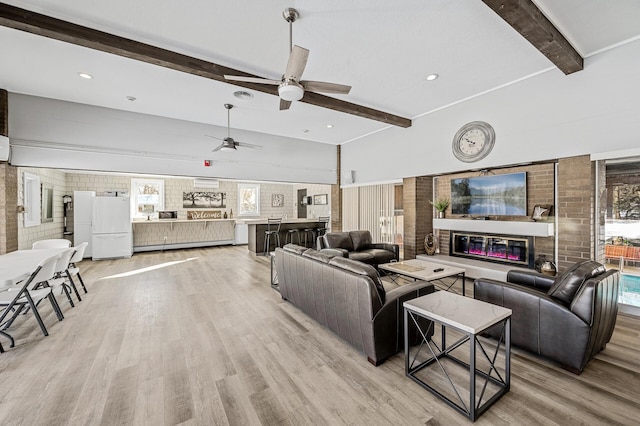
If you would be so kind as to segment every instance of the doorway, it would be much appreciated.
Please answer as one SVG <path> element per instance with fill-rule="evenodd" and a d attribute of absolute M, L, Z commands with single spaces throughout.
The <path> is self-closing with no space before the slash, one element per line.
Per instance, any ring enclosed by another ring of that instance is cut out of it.
<path fill-rule="evenodd" d="M 307 218 L 307 189 L 300 189 L 298 190 L 297 191 L 297 218 Z"/>

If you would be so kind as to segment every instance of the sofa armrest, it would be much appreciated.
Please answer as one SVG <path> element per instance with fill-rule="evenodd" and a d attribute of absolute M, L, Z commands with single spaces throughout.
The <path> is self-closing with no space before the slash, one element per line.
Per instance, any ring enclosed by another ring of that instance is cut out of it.
<path fill-rule="evenodd" d="M 554 284 L 555 278 L 532 271 L 526 271 L 510 270 L 507 275 L 507 281 L 510 283 L 516 284 L 536 289 L 542 291 L 547 292 L 552 286 Z"/>
<path fill-rule="evenodd" d="M 399 260 L 399 245 L 397 244 L 385 243 L 373 243 L 369 245 L 369 248 L 378 249 L 382 249 L 387 250 L 393 252 L 396 260 Z"/>
<path fill-rule="evenodd" d="M 404 301 L 409 300 L 432 293 L 434 290 L 433 284 L 423 281 L 417 281 L 410 284 L 401 286 L 386 293 L 386 298 L 385 303 L 375 315 L 373 319 L 373 331 L 377 357 L 374 361 L 380 362 L 399 351 L 403 350 L 404 344 L 404 312 L 403 305 Z M 415 327 L 410 327 L 409 340 L 414 345 L 420 341 L 420 336 Z M 419 320 L 421 328 L 425 330 L 429 329 L 430 321 L 421 317 Z M 433 334 L 432 326 L 428 333 L 429 336 Z"/>

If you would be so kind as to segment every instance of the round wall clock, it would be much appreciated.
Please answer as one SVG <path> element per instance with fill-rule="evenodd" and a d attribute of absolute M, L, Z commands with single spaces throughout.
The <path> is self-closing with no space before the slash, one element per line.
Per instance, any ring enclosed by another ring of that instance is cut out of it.
<path fill-rule="evenodd" d="M 487 156 L 493 148 L 495 141 L 495 132 L 491 125 L 485 122 L 479 121 L 474 121 L 463 125 L 458 131 L 454 137 L 452 144 L 452 150 L 455 157 L 464 162 L 475 162 Z"/>

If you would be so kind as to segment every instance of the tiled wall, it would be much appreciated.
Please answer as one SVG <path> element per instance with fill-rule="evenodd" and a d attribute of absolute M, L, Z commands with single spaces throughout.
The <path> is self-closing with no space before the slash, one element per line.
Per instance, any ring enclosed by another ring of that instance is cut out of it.
<path fill-rule="evenodd" d="M 18 249 L 31 249 L 33 242 L 44 239 L 59 238 L 63 238 L 63 207 L 62 198 L 67 192 L 66 186 L 65 173 L 57 170 L 38 168 L 18 168 L 18 204 L 24 205 L 23 189 L 24 187 L 24 171 L 40 177 L 41 184 L 47 184 L 52 186 L 53 190 L 53 222 L 47 222 L 31 227 L 24 227 L 24 220 L 21 213 L 18 218 Z"/>

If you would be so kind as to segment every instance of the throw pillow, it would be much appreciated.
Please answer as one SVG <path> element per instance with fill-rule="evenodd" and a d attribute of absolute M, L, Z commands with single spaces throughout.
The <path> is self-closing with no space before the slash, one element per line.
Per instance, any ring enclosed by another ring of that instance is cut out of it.
<path fill-rule="evenodd" d="M 581 286 L 586 280 L 605 272 L 606 268 L 601 264 L 592 260 L 588 260 L 580 263 L 576 263 L 556 279 L 553 285 L 549 290 L 547 294 L 551 297 L 568 305 L 571 303 L 575 295 Z"/>

